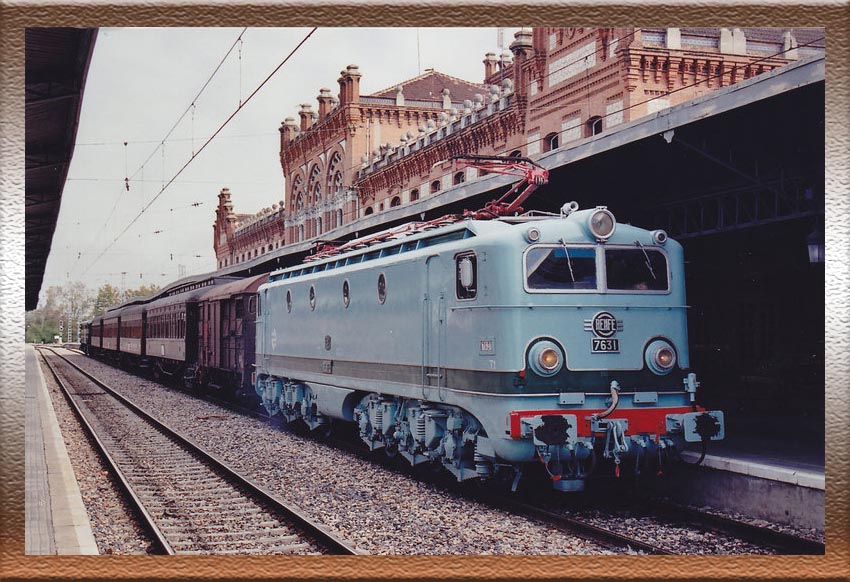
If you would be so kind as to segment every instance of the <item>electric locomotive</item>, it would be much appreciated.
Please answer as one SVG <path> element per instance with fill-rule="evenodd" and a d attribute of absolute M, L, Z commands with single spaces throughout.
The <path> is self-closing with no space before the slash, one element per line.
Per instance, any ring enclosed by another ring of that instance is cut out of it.
<path fill-rule="evenodd" d="M 558 491 L 583 490 L 588 475 L 606 466 L 619 475 L 621 466 L 646 471 L 670 451 L 681 451 L 687 444 L 724 438 L 723 412 L 702 410 L 696 403 L 697 379 L 689 364 L 682 246 L 663 233 L 619 223 L 605 206 L 584 210 L 569 202 L 558 215 L 502 217 L 494 220 L 461 219 L 417 224 L 346 245 L 346 250 L 273 273 L 259 291 L 255 388 L 268 412 L 322 431 L 334 421 L 356 422 L 361 439 L 372 449 L 401 455 L 413 464 L 438 463 L 461 480 L 509 475 L 515 488 L 527 463 L 541 463 Z"/>

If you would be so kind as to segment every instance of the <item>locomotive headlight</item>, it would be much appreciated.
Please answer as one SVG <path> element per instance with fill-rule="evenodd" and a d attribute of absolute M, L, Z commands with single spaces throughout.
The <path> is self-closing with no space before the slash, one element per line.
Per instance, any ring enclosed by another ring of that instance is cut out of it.
<path fill-rule="evenodd" d="M 563 366 L 564 358 L 561 348 L 552 341 L 545 340 L 537 342 L 529 351 L 528 358 L 529 367 L 537 374 L 541 376 L 551 376 L 560 371 Z"/>
<path fill-rule="evenodd" d="M 588 222 L 588 226 L 593 236 L 599 240 L 606 240 L 612 235 L 616 227 L 616 221 L 612 213 L 604 207 L 598 207 L 595 211 L 591 213 Z"/>
<path fill-rule="evenodd" d="M 671 371 L 676 363 L 676 353 L 672 346 L 667 342 L 663 340 L 655 340 L 647 347 L 645 355 L 645 361 L 648 367 L 657 375 L 665 375 Z"/>

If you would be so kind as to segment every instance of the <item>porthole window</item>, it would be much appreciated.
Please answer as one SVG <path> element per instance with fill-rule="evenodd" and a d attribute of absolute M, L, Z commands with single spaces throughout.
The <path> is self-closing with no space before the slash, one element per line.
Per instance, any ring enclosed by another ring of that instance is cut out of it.
<path fill-rule="evenodd" d="M 346 279 L 343 283 L 342 293 L 343 295 L 343 302 L 345 307 L 348 308 L 350 303 L 350 294 L 349 283 Z"/>
<path fill-rule="evenodd" d="M 311 286 L 309 292 L 309 297 L 310 309 L 314 311 L 316 304 L 316 295 L 314 286 Z"/>
<path fill-rule="evenodd" d="M 287 289 L 286 298 L 286 303 L 287 311 L 291 313 L 292 307 L 292 298 L 291 291 Z"/>
<path fill-rule="evenodd" d="M 385 274 L 381 273 L 378 278 L 377 286 L 378 296 L 379 301 L 381 304 L 385 303 L 386 297 L 386 283 Z"/>

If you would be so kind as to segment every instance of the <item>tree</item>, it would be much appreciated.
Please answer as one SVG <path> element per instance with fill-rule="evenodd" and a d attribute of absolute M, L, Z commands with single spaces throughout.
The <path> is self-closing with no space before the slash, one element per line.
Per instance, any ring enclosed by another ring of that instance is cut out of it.
<path fill-rule="evenodd" d="M 44 301 L 39 308 L 27 313 L 25 318 L 26 328 L 25 339 L 29 342 L 52 342 L 55 335 L 60 335 L 60 320 L 63 324 L 61 336 L 66 339 L 70 329 L 71 338 L 75 340 L 77 326 L 80 321 L 89 317 L 93 301 L 91 295 L 85 285 L 79 282 L 74 282 L 61 286 L 53 286 L 47 289 Z"/>
<path fill-rule="evenodd" d="M 137 289 L 129 289 L 124 292 L 122 300 L 126 301 L 137 298 L 148 297 L 160 289 L 159 285 L 153 284 L 149 286 L 143 284 Z"/>
<path fill-rule="evenodd" d="M 99 288 L 94 304 L 94 315 L 102 315 L 110 308 L 121 303 L 120 291 L 108 283 Z"/>
<path fill-rule="evenodd" d="M 78 322 L 89 317 L 94 303 L 94 299 L 84 283 L 80 282 L 72 282 L 62 287 L 61 300 L 64 312 L 68 318 L 68 324 L 74 323 L 75 329 Z"/>

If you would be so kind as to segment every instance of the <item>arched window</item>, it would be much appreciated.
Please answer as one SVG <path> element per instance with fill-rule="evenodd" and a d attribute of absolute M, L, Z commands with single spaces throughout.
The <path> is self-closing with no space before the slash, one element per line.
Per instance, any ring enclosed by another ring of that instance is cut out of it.
<path fill-rule="evenodd" d="M 419 190 L 417 189 L 412 189 L 410 193 L 410 200 L 411 202 L 415 201 L 419 199 Z"/>
<path fill-rule="evenodd" d="M 396 196 L 392 198 L 390 205 L 390 207 L 395 207 L 400 206 L 401 202 L 401 201 L 400 197 Z"/>
<path fill-rule="evenodd" d="M 364 212 L 364 215 L 369 215 L 373 214 L 374 211 L 372 207 L 367 207 Z"/>
<path fill-rule="evenodd" d="M 303 241 L 304 239 L 304 226 L 305 225 L 302 224 L 298 225 L 298 241 Z"/>
<path fill-rule="evenodd" d="M 559 138 L 558 134 L 553 132 L 549 134 L 543 138 L 543 146 L 542 148 L 544 152 L 551 151 L 559 147 Z"/>
<path fill-rule="evenodd" d="M 292 192 L 291 203 L 293 211 L 301 210 L 304 206 L 304 183 L 302 177 L 299 175 L 293 179 L 292 186 Z"/>
<path fill-rule="evenodd" d="M 513 150 L 509 155 L 509 157 L 521 157 L 522 155 L 521 151 L 519 150 Z"/>
<path fill-rule="evenodd" d="M 336 151 L 331 158 L 328 166 L 327 179 L 328 193 L 339 193 L 342 188 L 342 176 L 341 172 L 342 160 L 341 155 Z"/>
<path fill-rule="evenodd" d="M 465 182 L 465 172 L 462 171 L 456 172 L 453 177 L 453 183 L 454 185 L 458 185 L 464 182 Z"/>
<path fill-rule="evenodd" d="M 321 235 L 323 231 L 322 217 L 318 217 L 316 220 L 316 235 Z"/>
<path fill-rule="evenodd" d="M 342 226 L 343 222 L 343 211 L 339 208 L 336 212 L 336 217 L 337 221 L 336 224 L 337 227 Z"/>
<path fill-rule="evenodd" d="M 597 135 L 603 131 L 602 118 L 598 116 L 596 116 L 589 119 L 587 123 L 588 136 Z"/>
<path fill-rule="evenodd" d="M 430 187 L 430 191 L 432 194 L 437 192 L 440 190 L 441 186 L 440 180 L 435 180 L 431 183 Z"/>
<path fill-rule="evenodd" d="M 320 180 L 321 170 L 318 164 L 314 164 L 310 174 L 307 192 L 312 197 L 308 204 L 317 204 L 321 197 L 321 187 Z"/>

